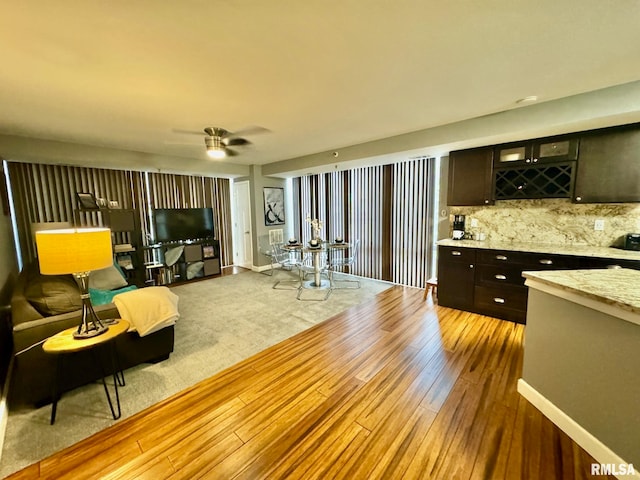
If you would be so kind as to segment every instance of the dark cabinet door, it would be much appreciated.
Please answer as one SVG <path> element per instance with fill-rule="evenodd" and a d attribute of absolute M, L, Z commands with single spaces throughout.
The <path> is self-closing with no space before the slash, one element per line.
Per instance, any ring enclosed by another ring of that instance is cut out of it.
<path fill-rule="evenodd" d="M 535 142 L 533 146 L 533 154 L 532 163 L 547 162 L 555 162 L 572 161 L 577 159 L 579 139 L 576 137 L 561 137 L 559 138 L 553 138 L 545 139 Z"/>
<path fill-rule="evenodd" d="M 617 131 L 608 131 L 604 133 L 586 136 L 581 139 L 574 193 L 573 199 L 575 203 L 605 203 L 640 202 L 640 129 L 624 129 Z"/>
<path fill-rule="evenodd" d="M 475 272 L 475 250 L 467 248 L 455 249 L 448 247 L 440 247 L 438 255 L 438 303 L 443 306 L 465 310 L 473 310 L 474 298 Z"/>
<path fill-rule="evenodd" d="M 449 163 L 449 173 L 448 206 L 489 205 L 494 203 L 492 192 L 492 175 L 493 149 L 489 147 L 450 152 Z"/>
<path fill-rule="evenodd" d="M 515 165 L 528 164 L 532 162 L 532 143 L 528 141 L 524 142 L 518 142 L 499 145 L 495 147 L 494 167 L 499 168 L 507 168 Z"/>
<path fill-rule="evenodd" d="M 540 139 L 504 144 L 495 147 L 494 164 L 494 168 L 510 168 L 514 166 L 529 165 L 543 163 L 563 162 L 576 160 L 578 152 L 578 147 L 579 137 L 566 136 L 550 137 Z"/>

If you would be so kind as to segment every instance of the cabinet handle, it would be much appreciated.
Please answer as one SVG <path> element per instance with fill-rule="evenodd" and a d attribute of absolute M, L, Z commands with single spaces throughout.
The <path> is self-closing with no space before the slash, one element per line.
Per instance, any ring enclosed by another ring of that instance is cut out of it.
<path fill-rule="evenodd" d="M 523 185 L 518 185 L 517 188 L 517 190 L 521 190 L 520 191 L 525 189 L 527 185 L 526 183 L 521 184 Z"/>
<path fill-rule="evenodd" d="M 532 163 L 537 163 L 538 161 L 537 157 L 536 159 L 535 157 L 532 161 L 534 162 Z"/>
<path fill-rule="evenodd" d="M 578 196 L 574 199 L 576 199 L 576 201 L 581 201 L 582 199 L 582 197 Z"/>
<path fill-rule="evenodd" d="M 474 267 L 473 263 L 472 265 L 471 263 L 469 266 L 470 269 L 473 269 Z"/>
<path fill-rule="evenodd" d="M 486 198 L 484 201 L 485 204 L 488 204 L 489 202 L 488 198 L 487 200 Z"/>
<path fill-rule="evenodd" d="M 508 278 L 505 275 L 501 274 L 497 274 L 493 277 L 495 277 L 495 279 L 500 280 L 505 280 Z"/>
<path fill-rule="evenodd" d="M 552 265 L 553 263 L 553 261 L 548 259 L 543 259 L 539 260 L 539 263 L 545 265 Z"/>
<path fill-rule="evenodd" d="M 453 256 L 460 256 L 462 255 L 460 251 L 452 251 L 451 254 Z"/>
<path fill-rule="evenodd" d="M 502 304 L 506 303 L 504 298 L 496 297 L 493 299 L 495 303 Z"/>
<path fill-rule="evenodd" d="M 525 158 L 525 163 L 531 163 L 531 159 L 527 158 L 526 160 Z"/>
<path fill-rule="evenodd" d="M 509 258 L 507 256 L 503 255 L 497 255 L 494 257 L 498 260 L 505 261 Z"/>

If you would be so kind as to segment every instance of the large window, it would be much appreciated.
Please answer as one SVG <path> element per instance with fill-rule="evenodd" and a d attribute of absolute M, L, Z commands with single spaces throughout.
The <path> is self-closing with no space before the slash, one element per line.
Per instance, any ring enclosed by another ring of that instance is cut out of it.
<path fill-rule="evenodd" d="M 312 231 L 304 220 L 308 215 L 323 221 L 324 225 L 321 235 L 326 239 L 332 239 L 339 235 L 351 241 L 360 240 L 362 249 L 351 273 L 359 275 L 422 288 L 431 268 L 431 251 L 434 240 L 432 235 L 436 209 L 435 201 L 435 158 L 419 158 L 391 165 L 377 166 L 296 178 L 293 183 L 294 205 L 297 213 L 294 227 L 302 241 L 309 241 Z"/>

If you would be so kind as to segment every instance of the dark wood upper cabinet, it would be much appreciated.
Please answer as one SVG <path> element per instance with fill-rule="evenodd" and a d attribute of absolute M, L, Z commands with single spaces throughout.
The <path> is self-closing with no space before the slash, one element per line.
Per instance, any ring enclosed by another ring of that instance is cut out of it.
<path fill-rule="evenodd" d="M 493 147 L 483 147 L 473 149 L 454 151 L 449 154 L 449 165 L 448 206 L 456 206 L 486 205 L 493 204 L 492 179 Z"/>
<path fill-rule="evenodd" d="M 508 168 L 521 165 L 532 165 L 540 163 L 573 161 L 577 159 L 579 138 L 567 136 L 559 136 L 504 144 L 495 146 L 494 165 L 495 168 Z"/>
<path fill-rule="evenodd" d="M 592 134 L 586 135 L 581 139 L 573 199 L 574 203 L 609 203 L 640 202 L 640 129 L 636 128 L 608 129 Z"/>
<path fill-rule="evenodd" d="M 565 137 L 548 138 L 536 141 L 533 145 L 533 150 L 532 163 L 547 162 L 563 162 L 576 160 L 578 156 L 579 137 Z"/>

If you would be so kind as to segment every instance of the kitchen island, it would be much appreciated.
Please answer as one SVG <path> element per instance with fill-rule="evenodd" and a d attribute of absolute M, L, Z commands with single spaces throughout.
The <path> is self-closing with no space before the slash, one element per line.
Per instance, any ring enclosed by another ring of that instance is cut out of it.
<path fill-rule="evenodd" d="M 640 465 L 640 271 L 625 269 L 600 269 L 596 270 L 528 271 L 523 273 L 529 290 L 525 338 L 523 372 L 517 388 L 520 393 L 599 462 L 605 464 L 627 464 Z"/>

